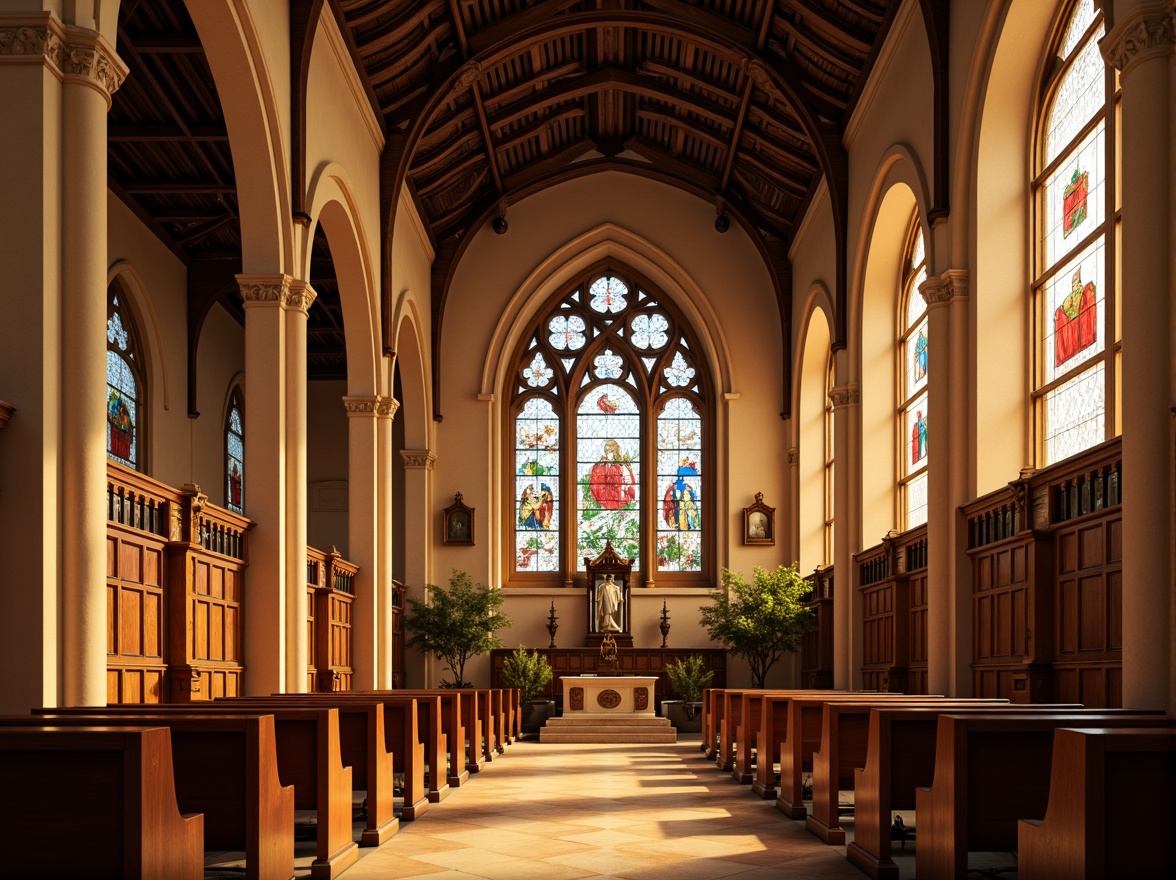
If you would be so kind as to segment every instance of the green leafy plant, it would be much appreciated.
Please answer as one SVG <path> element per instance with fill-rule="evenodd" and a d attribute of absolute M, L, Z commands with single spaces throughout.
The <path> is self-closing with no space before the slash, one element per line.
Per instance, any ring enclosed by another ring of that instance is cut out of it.
<path fill-rule="evenodd" d="M 409 599 L 404 625 L 412 634 L 407 644 L 433 654 L 446 662 L 453 676 L 452 681 L 442 681 L 442 687 L 473 687 L 464 678 L 464 666 L 469 658 L 501 646 L 497 631 L 511 625 L 512 620 L 499 613 L 504 600 L 501 591 L 474 583 L 466 572 L 455 569 L 447 588 L 429 584 L 425 586 L 426 601 Z"/>
<path fill-rule="evenodd" d="M 709 686 L 714 676 L 713 670 L 706 668 L 702 657 L 698 655 L 691 655 L 685 658 L 680 658 L 666 665 L 665 670 L 674 692 L 686 702 L 698 702 L 701 698 L 703 689 Z"/>
<path fill-rule="evenodd" d="M 521 645 L 503 660 L 502 681 L 508 688 L 519 688 L 523 702 L 535 699 L 552 679 L 553 671 L 548 659 L 537 651 L 528 652 L 525 646 Z"/>
<path fill-rule="evenodd" d="M 813 619 L 813 611 L 801 605 L 802 598 L 811 588 L 794 565 L 782 565 L 771 571 L 758 567 L 753 568 L 752 583 L 748 584 L 742 574 L 723 569 L 720 589 L 711 593 L 712 604 L 701 607 L 701 623 L 713 640 L 724 644 L 731 653 L 745 658 L 750 665 L 755 688 L 763 688 L 768 671 L 784 654 L 797 651 Z"/>

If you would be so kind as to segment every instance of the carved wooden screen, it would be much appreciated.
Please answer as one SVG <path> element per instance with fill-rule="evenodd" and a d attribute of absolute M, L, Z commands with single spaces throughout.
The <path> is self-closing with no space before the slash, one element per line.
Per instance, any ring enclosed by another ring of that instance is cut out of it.
<path fill-rule="evenodd" d="M 801 653 L 801 683 L 804 688 L 824 689 L 833 688 L 834 639 L 833 613 L 834 593 L 834 570 L 832 566 L 816 569 L 807 579 L 812 586 L 810 597 L 805 604 L 814 610 L 814 623 L 803 639 Z"/>
<path fill-rule="evenodd" d="M 107 512 L 107 701 L 113 703 L 136 702 L 165 702 L 169 700 L 166 660 L 166 605 L 167 565 L 165 557 L 170 513 L 169 499 L 149 480 L 127 467 L 108 461 Z"/>
<path fill-rule="evenodd" d="M 338 552 L 327 553 L 307 547 L 308 588 L 308 690 L 312 692 L 351 690 L 353 679 L 353 638 L 352 618 L 354 595 L 354 579 L 359 567 L 342 559 Z"/>

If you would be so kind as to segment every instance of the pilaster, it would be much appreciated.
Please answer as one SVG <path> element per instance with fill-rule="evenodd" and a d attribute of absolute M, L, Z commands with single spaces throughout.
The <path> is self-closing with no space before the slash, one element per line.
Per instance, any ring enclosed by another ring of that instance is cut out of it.
<path fill-rule="evenodd" d="M 928 606 L 927 617 L 928 691 L 962 697 L 971 694 L 972 626 L 970 569 L 962 534 L 958 524 L 957 507 L 967 500 L 968 457 L 950 451 L 971 449 L 974 443 L 966 428 L 968 383 L 967 306 L 968 272 L 956 268 L 927 279 L 919 288 L 928 308 L 928 407 L 933 428 L 928 475 Z"/>
<path fill-rule="evenodd" d="M 440 508 L 432 509 L 432 493 L 433 469 L 438 456 L 429 449 L 401 450 L 404 469 L 404 542 L 406 548 L 414 548 L 404 561 L 405 582 L 409 585 L 413 599 L 424 600 L 424 585 L 432 582 L 433 544 L 434 525 L 441 517 Z M 433 681 L 433 659 L 430 654 L 420 658 L 423 665 L 423 682 L 426 687 Z"/>
<path fill-rule="evenodd" d="M 856 589 L 853 574 L 853 554 L 860 539 L 861 525 L 860 503 L 861 467 L 861 387 L 855 383 L 837 384 L 829 391 L 829 399 L 833 407 L 834 431 L 834 507 L 837 523 L 834 532 L 834 563 L 835 567 L 833 612 L 834 620 L 834 687 L 846 689 L 860 686 L 863 655 L 862 614 L 860 595 Z"/>
<path fill-rule="evenodd" d="M 1176 562 L 1176 434 L 1173 430 L 1172 402 L 1176 400 L 1176 364 L 1173 338 L 1174 286 L 1172 254 L 1176 246 L 1176 210 L 1173 191 L 1174 96 L 1176 13 L 1170 0 L 1162 3 L 1119 0 L 1114 4 L 1116 25 L 1099 43 L 1106 61 L 1121 71 L 1121 199 L 1123 206 L 1120 255 L 1122 284 L 1120 296 L 1123 346 L 1120 377 L 1123 468 L 1125 479 L 1122 531 L 1122 579 L 1123 705 L 1130 708 L 1176 710 L 1176 591 L 1172 588 Z"/>
<path fill-rule="evenodd" d="M 348 481 L 349 503 L 347 558 L 359 566 L 354 585 L 352 661 L 354 672 L 354 687 L 358 689 L 377 688 L 379 679 L 380 618 L 389 600 L 389 585 L 386 571 L 380 565 L 379 538 L 381 511 L 379 507 L 378 414 L 384 399 L 375 395 L 363 396 L 344 396 L 343 402 L 348 418 Z"/>
<path fill-rule="evenodd" d="M 378 570 L 382 573 L 378 593 L 381 597 L 377 617 L 377 687 L 384 689 L 393 688 L 393 624 L 391 598 L 393 563 L 393 440 L 392 425 L 400 403 L 391 397 L 380 397 L 377 406 L 377 498 L 376 505 L 378 514 L 377 539 Z"/>

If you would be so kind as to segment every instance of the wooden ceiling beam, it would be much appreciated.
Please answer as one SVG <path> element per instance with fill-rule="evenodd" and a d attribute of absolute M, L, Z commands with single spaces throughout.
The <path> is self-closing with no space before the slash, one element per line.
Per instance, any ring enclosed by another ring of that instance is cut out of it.
<path fill-rule="evenodd" d="M 581 0 L 540 0 L 540 1 L 512 15 L 505 16 L 494 23 L 469 37 L 469 50 L 471 55 L 480 55 L 488 49 L 512 38 L 515 34 L 548 21 L 554 20 L 560 13 L 577 4 Z"/>
<path fill-rule="evenodd" d="M 135 48 L 140 54 L 199 54 L 203 55 L 205 51 L 198 34 L 193 32 L 179 35 L 162 35 L 156 34 L 139 36 L 136 41 Z"/>
<path fill-rule="evenodd" d="M 141 178 L 123 184 L 123 190 L 130 195 L 151 194 L 236 194 L 235 184 L 209 180 L 172 178 Z"/>
<path fill-rule="evenodd" d="M 500 196 L 503 192 L 503 182 L 482 97 L 482 76 L 479 74 L 470 85 L 477 117 L 489 163 L 490 170 L 496 189 Z M 455 0 L 449 0 L 449 7 L 453 24 L 461 49 L 463 57 L 468 57 L 468 44 L 461 15 Z"/>
<path fill-rule="evenodd" d="M 773 164 L 764 157 L 746 149 L 741 155 L 743 159 L 756 168 L 773 183 L 791 191 L 802 198 L 808 190 L 809 181 L 799 179 Z"/>
<path fill-rule="evenodd" d="M 111 124 L 108 128 L 108 142 L 228 142 L 227 128 L 223 125 L 191 126 L 187 131 L 180 126 L 154 125 Z"/>
<path fill-rule="evenodd" d="M 637 109 L 636 118 L 644 119 L 670 126 L 694 138 L 724 151 L 728 149 L 728 142 L 703 129 L 691 124 L 688 119 L 670 114 L 646 109 Z"/>
<path fill-rule="evenodd" d="M 230 212 L 200 225 L 185 232 L 179 237 L 178 242 L 181 246 L 189 246 L 213 233 L 217 230 L 237 220 L 236 216 Z"/>
<path fill-rule="evenodd" d="M 479 137 L 479 131 L 472 129 L 459 130 L 459 134 L 439 148 L 425 160 L 413 166 L 412 173 L 418 176 L 426 176 L 435 169 L 437 165 L 442 163 L 453 156 L 457 152 L 463 149 L 464 145 Z"/>
<path fill-rule="evenodd" d="M 795 148 L 789 150 L 778 140 L 754 128 L 746 128 L 742 134 L 745 139 L 761 147 L 770 150 L 773 159 L 777 160 L 786 173 L 791 172 L 797 180 L 806 175 L 810 176 L 818 173 L 818 165 L 815 157 L 810 157 Z"/>
<path fill-rule="evenodd" d="M 423 198 L 427 198 L 436 191 L 443 188 L 472 167 L 486 160 L 482 153 L 471 153 L 463 160 L 454 165 L 450 166 L 437 175 L 426 181 L 417 182 L 418 192 Z"/>
<path fill-rule="evenodd" d="M 872 45 L 871 35 L 836 16 L 820 4 L 812 4 L 797 0 L 797 6 L 801 16 L 810 20 L 816 28 L 835 41 L 843 41 L 851 46 L 863 56 L 868 53 Z"/>
<path fill-rule="evenodd" d="M 557 125 L 567 120 L 585 116 L 586 112 L 582 106 L 574 105 L 557 110 L 526 126 L 515 131 L 504 137 L 500 137 L 494 146 L 495 150 L 501 152 L 515 147 L 534 137 L 543 135 L 553 126 Z"/>

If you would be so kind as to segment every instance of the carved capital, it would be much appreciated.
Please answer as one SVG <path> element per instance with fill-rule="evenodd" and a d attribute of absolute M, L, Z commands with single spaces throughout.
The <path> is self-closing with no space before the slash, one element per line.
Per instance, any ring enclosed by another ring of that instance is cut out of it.
<path fill-rule="evenodd" d="M 829 400 L 835 408 L 860 404 L 860 388 L 856 385 L 850 384 L 832 388 L 829 393 Z"/>
<path fill-rule="evenodd" d="M 0 60 L 8 62 L 41 63 L 49 66 L 58 72 L 62 72 L 63 33 L 60 23 L 54 17 L 44 16 L 38 19 L 30 17 L 26 19 L 0 18 Z"/>
<path fill-rule="evenodd" d="M 78 28 L 66 27 L 65 41 L 61 57 L 62 71 L 68 78 L 80 79 L 97 88 L 104 95 L 109 109 L 111 97 L 124 81 L 128 73 L 128 69 L 102 37 L 96 32 Z"/>
<path fill-rule="evenodd" d="M 1176 43 L 1176 9 L 1169 3 L 1140 9 L 1127 16 L 1099 41 L 1099 47 L 1105 61 L 1121 72 L 1125 72 L 1137 62 L 1147 58 L 1171 54 Z"/>
<path fill-rule="evenodd" d="M 430 450 L 401 450 L 402 457 L 405 469 L 417 469 L 432 470 L 437 458 L 435 454 Z"/>
<path fill-rule="evenodd" d="M 245 305 L 261 303 L 278 304 L 282 303 L 288 294 L 291 281 L 290 276 L 282 275 L 236 275 L 237 279 Z"/>
<path fill-rule="evenodd" d="M 284 295 L 282 302 L 283 307 L 289 310 L 295 310 L 307 314 L 317 295 L 309 283 L 296 280 L 292 280 L 287 291 Z"/>
<path fill-rule="evenodd" d="M 348 416 L 357 415 L 375 415 L 381 398 L 377 396 L 346 396 L 342 398 Z"/>
<path fill-rule="evenodd" d="M 789 465 L 797 465 L 799 461 L 800 452 L 798 447 L 790 447 L 787 452 L 788 461 Z"/>
<path fill-rule="evenodd" d="M 387 397 L 382 397 L 378 399 L 376 412 L 378 416 L 393 419 L 401 404 L 395 398 Z"/>
<path fill-rule="evenodd" d="M 953 300 L 966 298 L 968 291 L 968 274 L 966 270 L 949 270 L 936 277 L 929 278 L 920 286 L 919 291 L 929 308 L 942 305 L 950 304 Z"/>

